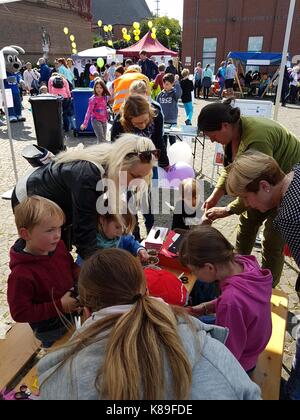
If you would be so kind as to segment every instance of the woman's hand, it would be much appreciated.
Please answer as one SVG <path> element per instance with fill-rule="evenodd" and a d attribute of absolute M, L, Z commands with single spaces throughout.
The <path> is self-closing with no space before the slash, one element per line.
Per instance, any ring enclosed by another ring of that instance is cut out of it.
<path fill-rule="evenodd" d="M 146 250 L 145 249 L 141 249 L 138 254 L 139 257 L 141 261 L 145 263 L 149 261 L 150 256 Z"/>
<path fill-rule="evenodd" d="M 87 128 L 86 127 L 83 123 L 80 127 L 80 130 L 83 131 Z"/>
<path fill-rule="evenodd" d="M 219 219 L 225 218 L 231 215 L 231 213 L 227 207 L 215 207 L 206 211 L 205 216 L 205 220 L 212 222 Z"/>
<path fill-rule="evenodd" d="M 211 195 L 204 203 L 201 210 L 206 211 L 216 206 L 221 198 L 223 197 L 224 193 L 225 192 L 221 189 L 215 189 L 213 193 Z"/>

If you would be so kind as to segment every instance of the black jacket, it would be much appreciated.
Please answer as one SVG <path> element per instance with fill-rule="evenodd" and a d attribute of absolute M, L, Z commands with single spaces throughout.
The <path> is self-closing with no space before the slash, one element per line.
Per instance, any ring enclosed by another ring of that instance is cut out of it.
<path fill-rule="evenodd" d="M 93 254 L 97 249 L 96 239 L 98 214 L 96 208 L 96 203 L 101 193 L 96 191 L 97 184 L 101 179 L 101 174 L 99 169 L 95 164 L 85 161 L 76 161 L 69 163 L 64 163 L 56 165 L 53 162 L 49 164 L 39 168 L 29 176 L 26 186 L 27 190 L 27 196 L 38 195 L 49 199 L 60 205 L 66 216 L 66 224 L 72 224 L 72 243 L 76 245 L 78 254 L 83 258 Z M 15 189 L 12 203 L 14 208 L 18 201 Z"/>
<path fill-rule="evenodd" d="M 180 82 L 182 90 L 182 101 L 183 103 L 187 103 L 192 102 L 192 93 L 194 90 L 194 85 L 192 81 L 188 79 L 185 79 Z"/>
<path fill-rule="evenodd" d="M 139 64 L 142 70 L 142 73 L 148 77 L 150 81 L 155 79 L 159 72 L 158 70 L 158 66 L 151 60 L 147 58 L 145 61 L 141 60 L 140 59 Z"/>
<path fill-rule="evenodd" d="M 155 107 L 156 116 L 154 119 L 153 124 L 145 130 L 141 131 L 142 130 L 135 129 L 133 133 L 142 137 L 149 137 L 153 142 L 156 148 L 160 150 L 161 154 L 159 162 L 159 166 L 163 168 L 169 166 L 169 160 L 167 154 L 166 146 L 163 137 L 164 119 L 161 111 L 158 106 L 153 105 L 154 109 Z M 120 135 L 124 134 L 124 130 L 120 122 L 121 115 L 117 115 L 114 121 L 111 132 L 111 142 L 115 142 Z"/>

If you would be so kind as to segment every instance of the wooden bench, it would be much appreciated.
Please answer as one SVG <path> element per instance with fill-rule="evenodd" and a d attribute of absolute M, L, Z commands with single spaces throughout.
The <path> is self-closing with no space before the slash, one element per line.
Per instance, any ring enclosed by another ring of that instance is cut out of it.
<path fill-rule="evenodd" d="M 282 369 L 284 347 L 285 339 L 286 327 L 288 312 L 288 298 L 286 294 L 278 290 L 273 290 L 272 301 L 271 299 L 272 319 L 273 329 L 272 336 L 268 345 L 264 352 L 260 356 L 257 367 L 252 377 L 253 381 L 261 387 L 262 393 L 263 400 L 279 400 L 280 392 L 281 373 Z"/>
<path fill-rule="evenodd" d="M 36 355 L 40 348 L 41 343 L 36 339 L 29 325 L 27 324 L 20 324 L 16 323 L 7 334 L 7 338 L 3 340 L 0 340 L 0 390 L 7 388 L 10 384 L 24 368 Z"/>

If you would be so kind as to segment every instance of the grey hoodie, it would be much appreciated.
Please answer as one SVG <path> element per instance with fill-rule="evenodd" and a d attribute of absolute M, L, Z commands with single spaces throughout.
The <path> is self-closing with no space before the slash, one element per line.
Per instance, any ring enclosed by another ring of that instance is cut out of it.
<path fill-rule="evenodd" d="M 157 97 L 157 101 L 161 106 L 163 111 L 165 123 L 170 124 L 177 124 L 178 116 L 178 101 L 182 95 L 182 91 L 181 86 L 179 81 L 176 81 L 174 87 L 171 91 L 167 91 L 163 90 Z"/>
<path fill-rule="evenodd" d="M 192 384 L 190 394 L 190 400 L 257 400 L 261 399 L 259 387 L 253 383 L 233 356 L 224 345 L 228 334 L 228 330 L 218 327 L 205 325 L 193 318 L 196 331 L 191 330 L 190 326 L 184 321 L 178 322 L 178 330 L 192 367 Z M 105 352 L 105 340 L 84 348 L 74 359 L 72 365 L 69 361 L 41 386 L 41 399 L 46 400 L 98 400 L 99 396 L 95 386 L 95 381 L 98 370 L 104 360 Z M 54 370 L 62 360 L 67 350 L 61 349 L 44 357 L 38 364 L 39 383 L 41 384 Z M 165 361 L 165 376 L 166 380 L 165 393 L 165 400 L 172 400 L 172 375 L 167 361 Z M 94 322 L 103 318 L 103 311 L 100 311 L 84 324 L 81 331 L 84 330 Z"/>

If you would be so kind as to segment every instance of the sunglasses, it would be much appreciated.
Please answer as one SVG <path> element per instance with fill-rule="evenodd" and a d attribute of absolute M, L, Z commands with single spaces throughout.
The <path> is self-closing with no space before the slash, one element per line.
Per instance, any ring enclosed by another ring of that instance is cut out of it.
<path fill-rule="evenodd" d="M 160 156 L 160 150 L 154 150 L 150 151 L 138 152 L 133 152 L 126 155 L 126 159 L 130 159 L 133 157 L 138 156 L 141 162 L 144 163 L 150 163 L 153 159 L 155 160 L 159 160 Z"/>

